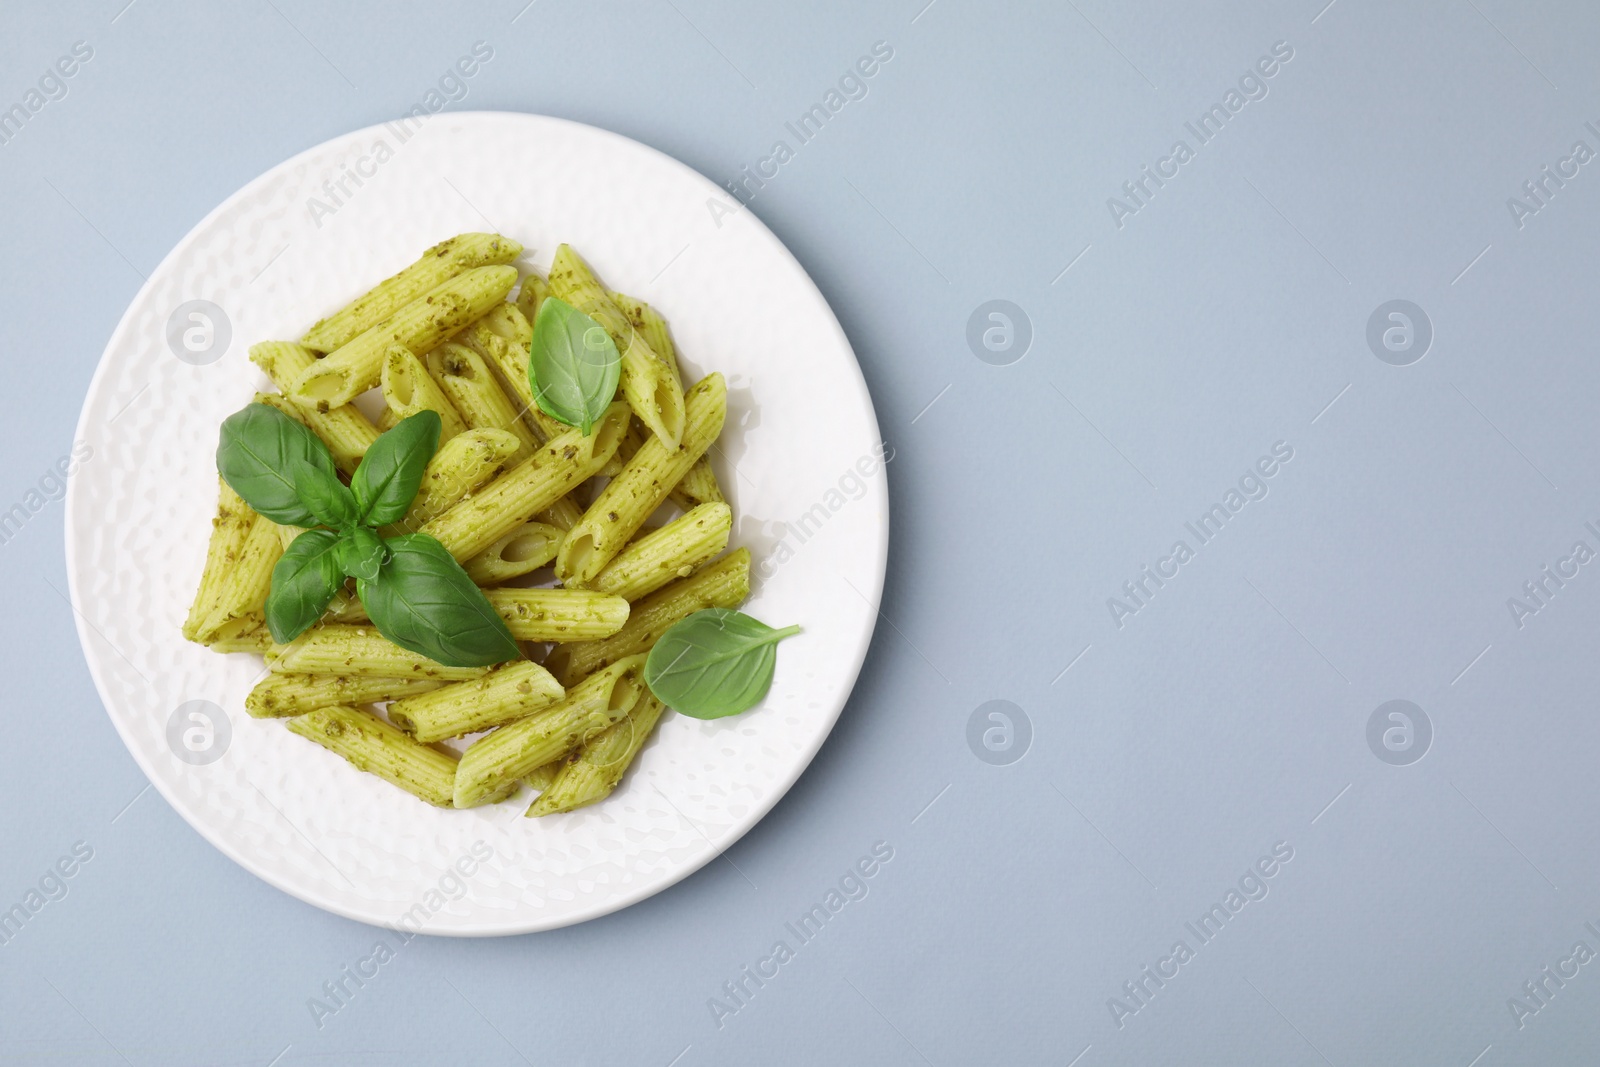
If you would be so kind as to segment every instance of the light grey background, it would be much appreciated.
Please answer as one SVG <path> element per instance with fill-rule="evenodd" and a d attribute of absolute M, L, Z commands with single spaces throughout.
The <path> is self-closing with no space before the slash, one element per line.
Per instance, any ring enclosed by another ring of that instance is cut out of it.
<path fill-rule="evenodd" d="M 0 746 L 0 909 L 20 900 L 79 841 L 94 855 L 0 953 L 0 1060 L 42 1064 L 816 1063 L 1551 1064 L 1586 1061 L 1599 1036 L 1600 962 L 1581 967 L 1521 1028 L 1507 1001 L 1600 928 L 1595 639 L 1600 563 L 1587 565 L 1519 628 L 1506 602 L 1600 523 L 1591 253 L 1600 223 L 1600 163 L 1587 164 L 1519 229 L 1506 202 L 1581 139 L 1600 151 L 1600 10 L 1582 3 L 1464 0 L 1008 4 L 949 0 L 763 7 L 707 0 L 323 6 L 299 0 L 225 4 L 113 0 L 0 13 L 0 108 L 12 105 L 78 40 L 94 55 L 0 152 L 4 221 L 0 511 L 20 501 L 70 448 L 80 400 L 106 338 L 148 271 L 202 215 L 259 172 L 311 144 L 406 111 L 478 40 L 495 53 L 452 108 L 530 110 L 590 122 L 654 145 L 721 181 L 752 165 L 879 40 L 894 56 L 751 203 L 815 277 L 856 346 L 888 441 L 894 526 L 884 619 L 856 693 L 812 769 L 761 826 L 695 877 L 623 913 L 555 933 L 491 941 L 413 941 L 319 1028 L 306 1002 L 371 950 L 377 932 L 298 903 L 233 866 L 169 811 L 124 752 L 89 682 L 65 599 L 60 503 L 45 500 L 0 550 L 6 743 Z M 1120 229 L 1106 203 L 1196 120 L 1281 40 L 1294 57 Z M 1105 603 L 1173 544 L 1280 440 L 1294 457 L 1119 630 Z M 720 1027 L 707 1002 L 758 960 L 880 840 L 894 859 Z M 1425 359 L 1392 367 L 1367 348 L 1368 315 L 1394 298 L 1419 304 L 1435 332 Z M 994 367 L 968 349 L 968 316 L 994 298 L 1022 307 L 1034 336 L 1021 361 Z M 1368 716 L 1394 698 L 1423 708 L 1434 735 L 1420 762 L 1387 764 L 1367 746 Z M 1032 725 L 1029 750 L 1009 764 L 969 749 L 969 717 L 989 700 L 1013 701 Z M 1186 929 L 1279 842 L 1294 854 L 1209 945 Z M 1182 938 L 1195 955 L 1119 1027 L 1107 1003 Z"/>

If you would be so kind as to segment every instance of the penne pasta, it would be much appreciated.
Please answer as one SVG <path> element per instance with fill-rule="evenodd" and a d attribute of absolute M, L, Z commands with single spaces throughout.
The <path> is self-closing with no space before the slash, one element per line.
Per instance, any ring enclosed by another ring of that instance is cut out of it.
<path fill-rule="evenodd" d="M 587 437 L 575 428 L 545 444 L 539 450 L 426 524 L 422 530 L 438 539 L 458 561 L 471 558 L 560 499 L 601 468 L 618 447 L 627 415 L 627 406 L 615 402 Z"/>
<path fill-rule="evenodd" d="M 607 293 L 635 330 L 642 333 L 656 354 L 671 366 L 675 374 L 681 375 L 676 349 L 666 322 L 649 304 L 625 294 L 611 292 Z M 698 504 L 725 501 L 711 466 L 709 454 L 701 457 L 672 491 L 670 499 L 686 512 Z"/>
<path fill-rule="evenodd" d="M 607 291 L 607 295 L 635 331 L 641 333 L 655 355 L 670 366 L 674 374 L 682 374 L 677 359 L 676 350 L 664 319 L 644 301 L 615 291 Z"/>
<path fill-rule="evenodd" d="M 515 305 L 501 304 L 456 336 L 455 340 L 476 352 L 497 371 L 520 416 L 538 433 L 540 440 L 548 440 L 565 432 L 568 427 L 547 415 L 534 402 L 529 373 L 530 349 L 532 334 L 530 322 Z"/>
<path fill-rule="evenodd" d="M 536 270 L 529 270 L 523 277 L 520 289 L 514 302 L 529 324 L 536 320 L 540 305 L 550 294 L 549 284 L 545 277 Z"/>
<path fill-rule="evenodd" d="M 397 523 L 380 531 L 383 536 L 393 536 L 417 530 L 435 517 L 450 509 L 468 494 L 486 483 L 512 464 L 512 458 L 522 445 L 514 434 L 492 429 L 470 429 L 456 436 L 438 450 L 426 467 L 420 488 L 405 516 Z"/>
<path fill-rule="evenodd" d="M 642 676 L 645 656 L 639 655 L 620 660 L 583 680 L 556 703 L 543 710 L 499 728 L 474 742 L 463 755 L 455 778 L 454 805 L 464 808 L 480 804 L 541 766 L 571 750 L 591 734 L 603 730 L 627 715 L 647 691 Z"/>
<path fill-rule="evenodd" d="M 490 603 L 505 621 L 513 637 L 518 640 L 538 642 L 590 640 L 616 633 L 628 619 L 629 604 L 623 598 L 584 590 L 500 588 L 483 591 Z"/>
<path fill-rule="evenodd" d="M 696 507 L 667 525 L 628 544 L 596 577 L 591 586 L 597 591 L 612 594 L 633 602 L 675 579 L 690 576 L 694 569 L 723 551 L 731 533 L 732 511 L 725 503 L 708 503 Z"/>
<path fill-rule="evenodd" d="M 267 654 L 268 666 L 275 672 L 378 676 L 386 678 L 428 679 L 455 681 L 480 677 L 487 668 L 446 666 L 390 642 L 371 626 L 324 624 L 308 630 L 288 645 L 276 646 Z"/>
<path fill-rule="evenodd" d="M 524 776 L 523 781 L 538 793 L 546 790 L 560 771 L 565 761 L 564 757 L 552 761 L 534 769 Z"/>
<path fill-rule="evenodd" d="M 646 652 L 670 626 L 697 611 L 710 607 L 737 608 L 749 594 L 750 554 L 746 548 L 738 548 L 718 560 L 703 566 L 690 577 L 675 581 L 633 605 L 627 622 L 615 634 L 602 639 L 558 645 L 546 659 L 545 665 L 562 684 L 571 686 L 574 681 L 629 656 Z"/>
<path fill-rule="evenodd" d="M 273 720 L 434 806 L 462 808 L 498 802 L 529 784 L 537 793 L 528 817 L 574 811 L 612 795 L 666 710 L 643 679 L 648 654 L 667 629 L 705 607 L 735 608 L 750 594 L 750 552 L 727 549 L 734 519 L 710 462 L 727 417 L 727 385 L 713 372 L 685 392 L 678 351 L 665 318 L 644 300 L 605 288 L 570 245 L 558 246 L 548 276 L 512 265 L 523 245 L 494 233 L 464 233 L 445 241 L 312 327 L 301 340 L 255 343 L 249 356 L 278 389 L 254 398 L 311 430 L 326 449 L 259 408 L 224 426 L 217 462 L 265 512 L 317 524 L 316 532 L 266 519 L 222 481 L 201 576 L 181 632 L 217 652 L 256 652 L 269 668 L 244 699 L 250 717 Z M 576 375 L 581 401 L 583 411 L 606 408 L 586 434 L 539 409 L 530 372 L 535 326 L 552 296 L 595 321 L 545 322 L 552 375 L 564 376 L 562 347 L 597 322 L 618 350 L 615 391 Z M 423 435 L 395 435 L 373 452 L 381 435 L 425 409 L 437 413 L 441 432 L 430 455 Z M 277 563 L 298 542 L 271 617 L 290 642 L 274 642 L 265 611 Z M 712 692 L 700 712 L 734 713 L 748 697 L 730 689 L 721 708 Z M 683 513 L 655 529 L 644 525 L 669 500 Z M 425 539 L 383 542 L 418 532 L 436 540 L 461 567 L 459 572 Z M 460 758 L 438 742 L 474 736 Z M 526 658 L 517 641 L 543 646 L 542 661 Z M 530 588 L 548 565 L 558 587 Z M 352 403 L 370 390 L 381 390 L 382 406 Z M 355 574 L 385 629 L 369 620 Z M 485 602 L 505 624 L 504 632 L 481 612 Z M 307 607 L 328 604 L 309 629 Z M 446 662 L 400 647 L 385 632 Z"/>
<path fill-rule="evenodd" d="M 542 441 L 521 418 L 481 356 L 465 345 L 447 342 L 428 354 L 428 365 L 443 392 L 448 396 L 468 426 L 481 429 L 494 429 L 512 433 L 519 439 L 519 450 L 510 458 L 520 461 L 533 453 Z"/>
<path fill-rule="evenodd" d="M 671 501 L 686 511 L 700 504 L 726 502 L 710 462 L 709 452 L 695 462 L 669 495 Z"/>
<path fill-rule="evenodd" d="M 509 264 L 522 252 L 522 244 L 496 234 L 464 233 L 429 248 L 417 261 L 379 284 L 334 314 L 316 323 L 301 340 L 303 345 L 326 353 L 337 349 L 436 287 L 471 268 Z"/>
<path fill-rule="evenodd" d="M 676 448 L 681 440 L 684 424 L 684 392 L 675 367 L 656 354 L 643 334 L 632 327 L 596 280 L 585 262 L 569 245 L 563 244 L 557 248 L 549 278 L 552 293 L 596 321 L 611 336 L 621 357 L 621 391 L 631 410 L 666 447 Z"/>
<path fill-rule="evenodd" d="M 208 644 L 230 623 L 241 618 L 261 616 L 270 588 L 272 571 L 283 551 L 278 524 L 262 516 L 253 514 L 252 524 L 231 564 L 223 571 L 215 585 L 214 600 L 209 613 L 199 627 L 198 640 Z"/>
<path fill-rule="evenodd" d="M 493 669 L 478 679 L 460 682 L 419 695 L 398 700 L 386 710 L 391 721 L 419 741 L 432 742 L 476 732 L 526 716 L 550 705 L 564 696 L 564 690 L 542 666 L 528 661 L 519 661 Z"/>
<path fill-rule="evenodd" d="M 536 515 L 537 520 L 556 527 L 564 533 L 572 528 L 582 516 L 583 508 L 569 495 L 558 500 L 548 508 Z"/>
<path fill-rule="evenodd" d="M 252 613 L 234 619 L 221 625 L 211 636 L 207 646 L 213 651 L 221 653 L 246 652 L 263 653 L 272 646 L 273 640 L 262 615 Z"/>
<path fill-rule="evenodd" d="M 456 759 L 439 750 L 418 742 L 396 727 L 370 714 L 349 706 L 331 705 L 288 720 L 288 729 L 343 757 L 358 769 L 374 774 L 429 803 L 441 807 L 451 807 L 458 767 Z"/>
<path fill-rule="evenodd" d="M 308 426 L 328 447 L 339 469 L 348 475 L 352 473 L 380 431 L 353 404 L 340 405 L 325 412 L 290 403 L 283 395 L 273 405 Z M 288 342 L 264 342 L 250 347 L 250 358 L 280 390 L 285 392 L 299 376 L 307 371 L 319 358 L 311 348 Z"/>
<path fill-rule="evenodd" d="M 214 612 L 219 588 L 225 576 L 235 565 L 256 517 L 255 513 L 219 476 L 218 481 L 219 492 L 217 512 L 213 520 L 206 558 L 196 594 L 181 632 L 187 640 L 199 642 L 201 631 Z"/>
<path fill-rule="evenodd" d="M 712 374 L 701 380 L 690 392 L 686 401 L 687 418 L 681 447 L 670 447 L 654 436 L 645 441 L 594 501 L 565 538 L 556 558 L 556 574 L 568 586 L 584 586 L 591 582 L 665 500 L 670 491 L 719 434 L 725 417 L 726 391 L 721 374 Z"/>
<path fill-rule="evenodd" d="M 417 695 L 438 689 L 447 683 L 437 680 L 366 675 L 345 675 L 290 673 L 270 673 L 246 696 L 245 707 L 250 716 L 261 718 L 279 718 L 299 715 L 324 707 L 338 704 L 357 705 L 388 701 Z"/>
<path fill-rule="evenodd" d="M 434 410 L 442 421 L 439 444 L 443 445 L 469 427 L 422 361 L 406 345 L 394 344 L 386 349 L 380 374 L 380 387 L 388 409 L 397 421 L 426 410 Z"/>
<path fill-rule="evenodd" d="M 666 322 L 649 304 L 625 294 L 610 292 L 611 298 L 635 330 L 642 332 L 656 354 L 669 364 L 681 379 L 681 369 L 678 364 L 676 348 Z M 670 495 L 672 501 L 686 511 L 699 504 L 725 501 L 707 454 L 698 459 Z M 631 451 L 625 449 L 626 454 L 631 455 Z"/>
<path fill-rule="evenodd" d="M 529 573 L 551 562 L 554 558 L 564 531 L 552 525 L 538 522 L 529 522 L 518 527 L 475 556 L 463 562 L 463 567 L 475 583 L 481 586 L 493 586 Z"/>
<path fill-rule="evenodd" d="M 440 284 L 325 356 L 296 379 L 289 393 L 296 402 L 324 411 L 342 405 L 380 383 L 383 358 L 390 344 L 399 343 L 418 353 L 425 352 L 502 301 L 516 280 L 516 269 L 508 265 L 472 268 Z"/>
<path fill-rule="evenodd" d="M 528 818 L 566 812 L 598 802 L 612 793 L 651 734 L 664 709 L 662 702 L 647 691 L 635 704 L 625 718 L 583 742 L 568 760 L 545 765 L 554 769 L 541 793 L 526 812 Z M 535 778 L 530 774 L 528 781 L 534 785 Z"/>

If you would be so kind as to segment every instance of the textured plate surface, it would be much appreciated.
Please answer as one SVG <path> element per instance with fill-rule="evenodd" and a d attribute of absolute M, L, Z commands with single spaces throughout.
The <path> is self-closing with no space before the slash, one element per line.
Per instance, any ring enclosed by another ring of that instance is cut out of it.
<path fill-rule="evenodd" d="M 322 908 L 362 921 L 450 935 L 495 935 L 555 928 L 604 914 L 649 896 L 698 869 L 754 825 L 796 780 L 826 738 L 855 681 L 875 624 L 887 549 L 887 497 L 875 414 L 848 342 L 811 280 L 772 234 L 713 184 L 675 161 L 625 138 L 557 119 L 499 113 L 467 113 L 361 130 L 302 153 L 247 185 L 199 224 L 152 274 L 115 331 L 91 385 L 77 432 L 98 457 L 70 482 L 66 527 L 68 568 L 84 653 L 113 723 L 150 780 L 186 820 L 227 855 L 273 885 Z M 311 324 L 449 234 L 491 228 L 524 242 L 526 262 L 545 268 L 558 241 L 573 242 L 609 285 L 649 300 L 670 319 L 689 381 L 714 368 L 729 379 L 729 420 L 713 463 L 737 515 L 734 539 L 757 557 L 756 589 L 746 610 L 773 624 L 801 623 L 806 632 L 784 644 L 772 693 L 759 709 L 709 724 L 669 714 L 619 791 L 594 809 L 537 821 L 520 817 L 528 799 L 467 811 L 437 811 L 288 732 L 281 723 L 248 718 L 242 700 L 264 668 L 258 655 L 221 656 L 183 641 L 178 631 L 198 578 L 215 501 L 214 450 L 219 422 L 267 384 L 246 357 L 254 341 L 297 337 Z"/>

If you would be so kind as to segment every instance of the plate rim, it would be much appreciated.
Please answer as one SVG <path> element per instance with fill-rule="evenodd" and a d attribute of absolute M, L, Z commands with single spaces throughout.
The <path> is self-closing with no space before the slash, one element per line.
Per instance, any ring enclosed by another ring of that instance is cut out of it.
<path fill-rule="evenodd" d="M 841 678 L 847 683 L 843 700 L 827 713 L 826 725 L 793 761 L 774 789 L 730 830 L 726 840 L 691 858 L 656 880 L 645 882 L 553 920 L 530 916 L 522 921 L 488 922 L 453 928 L 422 927 L 419 934 L 465 938 L 515 936 L 565 928 L 613 914 L 667 890 L 697 872 L 741 840 L 786 797 L 826 743 L 854 692 L 876 633 L 887 570 L 890 518 L 887 464 L 870 486 L 882 516 L 872 546 L 873 581 L 864 594 L 872 615 Z M 89 623 L 82 607 L 78 583 L 78 482 L 70 481 L 64 504 L 63 533 L 69 599 L 80 647 L 102 706 L 124 747 L 148 781 L 192 830 L 234 863 L 267 884 L 293 898 L 346 919 L 390 930 L 391 925 L 294 883 L 236 850 L 230 837 L 190 817 L 187 803 L 180 803 L 111 709 L 108 686 L 96 658 L 90 654 Z M 191 247 L 222 213 L 285 170 L 318 153 L 388 128 L 383 121 L 330 137 L 272 165 L 228 195 L 190 227 L 158 263 L 129 302 L 107 340 L 86 389 L 73 440 L 83 440 L 90 409 L 110 372 L 112 351 L 123 343 L 138 309 L 167 267 Z M 444 113 L 451 121 L 487 125 L 510 121 L 562 127 L 656 157 L 722 201 L 725 191 L 707 176 L 661 150 L 615 131 L 557 116 L 515 111 L 474 110 Z M 832 308 L 810 274 L 784 242 L 746 204 L 740 207 L 763 240 L 788 260 L 808 288 L 808 294 L 847 353 L 873 438 L 882 442 L 882 428 L 856 352 Z"/>

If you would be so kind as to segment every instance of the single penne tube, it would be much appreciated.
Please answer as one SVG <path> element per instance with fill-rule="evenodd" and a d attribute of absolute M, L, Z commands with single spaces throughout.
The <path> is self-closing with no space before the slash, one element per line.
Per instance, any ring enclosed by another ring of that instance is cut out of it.
<path fill-rule="evenodd" d="M 322 617 L 323 623 L 365 623 L 370 621 L 364 607 L 352 587 L 347 585 L 337 592 Z"/>
<path fill-rule="evenodd" d="M 710 463 L 710 451 L 695 462 L 669 495 L 670 501 L 687 511 L 698 505 L 707 503 L 724 502 L 725 498 Z"/>
<path fill-rule="evenodd" d="M 483 803 L 539 767 L 571 751 L 588 736 L 606 728 L 626 716 L 648 691 L 642 678 L 645 656 L 639 655 L 623 659 L 581 681 L 560 700 L 545 709 L 494 730 L 468 747 L 456 771 L 454 798 L 456 807 L 469 807 Z"/>
<path fill-rule="evenodd" d="M 425 352 L 500 302 L 516 281 L 516 269 L 508 265 L 472 268 L 440 284 L 325 356 L 298 377 L 289 392 L 292 399 L 321 411 L 338 407 L 380 383 L 383 359 L 389 345 L 399 343 L 418 353 Z"/>
<path fill-rule="evenodd" d="M 205 560 L 196 594 L 181 632 L 188 641 L 199 641 L 201 630 L 214 612 L 218 589 L 227 573 L 234 567 L 257 515 L 220 476 L 218 482 L 219 491 L 217 511 L 213 521 Z"/>
<path fill-rule="evenodd" d="M 530 322 L 514 304 L 501 304 L 455 336 L 454 340 L 477 352 L 497 372 L 518 413 L 539 436 L 540 440 L 548 440 L 565 432 L 569 428 L 543 412 L 534 402 L 529 373 L 530 351 L 532 332 Z"/>
<path fill-rule="evenodd" d="M 455 407 L 418 356 L 404 345 L 396 343 L 385 350 L 380 377 L 380 387 L 387 406 L 397 420 L 428 410 L 436 412 L 442 421 L 439 442 L 441 446 L 468 428 Z"/>
<path fill-rule="evenodd" d="M 283 551 L 278 524 L 260 515 L 256 515 L 233 563 L 225 569 L 215 588 L 215 598 L 209 615 L 201 625 L 198 636 L 201 643 L 207 643 L 229 623 L 242 617 L 261 615 L 269 593 L 272 571 Z"/>
<path fill-rule="evenodd" d="M 475 556 L 463 562 L 463 567 L 475 583 L 481 586 L 493 586 L 529 573 L 553 561 L 564 531 L 548 523 L 530 522 L 518 527 Z"/>
<path fill-rule="evenodd" d="M 548 788 L 553 781 L 563 765 L 565 759 L 557 759 L 531 770 L 522 780 L 535 791 L 540 792 Z"/>
<path fill-rule="evenodd" d="M 288 673 L 270 673 L 246 696 L 245 707 L 250 716 L 261 718 L 277 718 L 295 716 L 334 704 L 357 705 L 401 699 L 438 689 L 447 683 L 438 680 L 409 678 L 391 678 L 379 676 Z"/>
<path fill-rule="evenodd" d="M 556 527 L 565 533 L 580 520 L 584 509 L 569 495 L 562 498 L 536 516 L 540 521 Z"/>
<path fill-rule="evenodd" d="M 505 621 L 513 637 L 518 640 L 541 642 L 562 642 L 592 640 L 613 634 L 623 626 L 629 615 L 629 604 L 623 598 L 585 590 L 520 588 L 484 589 L 485 596 Z"/>
<path fill-rule="evenodd" d="M 272 646 L 273 640 L 262 615 L 252 613 L 231 620 L 219 627 L 211 636 L 207 646 L 213 651 L 221 653 L 246 652 L 263 653 Z"/>
<path fill-rule="evenodd" d="M 509 264 L 522 252 L 522 244 L 496 234 L 466 233 L 449 239 L 428 249 L 417 261 L 379 284 L 348 305 L 314 325 L 301 341 L 305 346 L 325 352 L 337 349 L 436 287 L 471 268 Z"/>
<path fill-rule="evenodd" d="M 665 321 L 648 303 L 615 291 L 608 291 L 607 294 L 635 331 L 642 334 L 656 356 L 660 358 L 670 366 L 675 374 L 681 374 L 677 359 L 676 349 Z"/>
<path fill-rule="evenodd" d="M 638 417 L 665 446 L 673 447 L 681 440 L 684 420 L 684 390 L 674 369 L 650 352 L 640 333 L 632 331 L 630 347 L 621 355 L 620 391 Z"/>
<path fill-rule="evenodd" d="M 571 811 L 604 799 L 612 793 L 651 734 L 664 709 L 662 702 L 647 691 L 624 719 L 584 741 L 568 759 L 551 765 L 556 770 L 526 813 L 529 818 Z M 535 784 L 531 774 L 528 782 Z"/>
<path fill-rule="evenodd" d="M 652 434 L 635 418 L 631 418 L 627 431 L 615 455 L 599 475 L 606 478 L 613 478 L 620 473 L 624 465 Z"/>
<path fill-rule="evenodd" d="M 696 611 L 712 607 L 737 608 L 749 594 L 750 554 L 746 548 L 738 548 L 720 559 L 703 566 L 690 577 L 675 581 L 633 605 L 627 622 L 615 634 L 602 639 L 557 645 L 544 664 L 561 683 L 570 687 L 577 680 L 629 656 L 647 652 L 666 629 Z"/>
<path fill-rule="evenodd" d="M 484 730 L 536 712 L 562 698 L 564 690 L 543 667 L 530 661 L 519 661 L 494 668 L 478 679 L 460 682 L 394 702 L 387 709 L 389 720 L 421 742 L 434 742 Z"/>
<path fill-rule="evenodd" d="M 428 354 L 428 365 L 440 387 L 453 403 L 467 425 L 473 428 L 495 429 L 513 433 L 518 437 L 521 446 L 511 459 L 516 462 L 532 454 L 542 440 L 522 419 L 482 357 L 467 346 L 447 341 Z"/>
<path fill-rule="evenodd" d="M 352 473 L 380 431 L 361 411 L 349 404 L 331 408 L 325 412 L 288 402 L 286 395 L 275 406 L 303 422 L 327 445 L 339 469 L 348 475 Z M 263 342 L 250 347 L 250 358 L 282 392 L 287 393 L 297 379 L 316 363 L 319 357 L 315 351 L 305 345 L 288 342 Z"/>
<path fill-rule="evenodd" d="M 305 532 L 306 528 L 290 525 L 276 524 L 281 549 L 286 552 L 290 545 L 301 533 Z"/>
<path fill-rule="evenodd" d="M 726 388 L 721 374 L 712 374 L 698 382 L 686 397 L 686 419 L 681 446 L 669 447 L 656 435 L 646 440 L 591 504 L 580 521 L 568 533 L 557 555 L 556 574 L 568 586 L 586 586 L 619 553 L 721 431 L 726 411 Z"/>
<path fill-rule="evenodd" d="M 641 331 L 635 330 L 596 280 L 586 263 L 569 245 L 561 244 L 555 253 L 549 277 L 552 293 L 596 321 L 611 336 L 621 357 L 620 385 L 622 394 L 636 416 L 668 447 L 677 447 L 684 431 L 684 392 L 675 367 L 656 354 Z"/>
<path fill-rule="evenodd" d="M 374 774 L 429 803 L 441 807 L 451 807 L 457 771 L 457 761 L 450 755 L 415 740 L 396 727 L 368 713 L 349 706 L 331 705 L 291 719 L 286 724 L 291 731 L 316 743 L 343 757 L 358 769 Z"/>
<path fill-rule="evenodd" d="M 587 437 L 575 428 L 544 444 L 532 456 L 494 479 L 427 523 L 422 530 L 438 539 L 458 561 L 470 559 L 519 526 L 550 507 L 605 465 L 622 438 L 628 413 L 626 405 L 615 401 Z"/>
<path fill-rule="evenodd" d="M 630 543 L 591 582 L 593 589 L 634 601 L 660 588 L 672 580 L 689 576 L 697 567 L 721 553 L 726 547 L 731 532 L 732 512 L 726 503 L 708 503 L 697 506 L 669 524 Z"/>
<path fill-rule="evenodd" d="M 267 655 L 268 666 L 276 673 L 295 673 L 380 676 L 385 678 L 434 679 L 445 681 L 467 680 L 481 676 L 488 668 L 446 666 L 388 641 L 372 626 L 324 624 L 309 629 L 287 645 L 275 646 Z"/>
<path fill-rule="evenodd" d="M 550 294 L 550 288 L 547 279 L 537 271 L 530 269 L 523 277 L 520 289 L 514 302 L 524 316 L 527 322 L 532 323 L 536 319 L 540 305 Z"/>
<path fill-rule="evenodd" d="M 405 516 L 398 522 L 380 530 L 382 536 L 395 536 L 417 530 L 433 518 L 443 513 L 512 464 L 512 458 L 523 445 L 515 434 L 493 429 L 471 429 L 458 434 L 440 447 L 426 467 L 419 490 Z"/>

